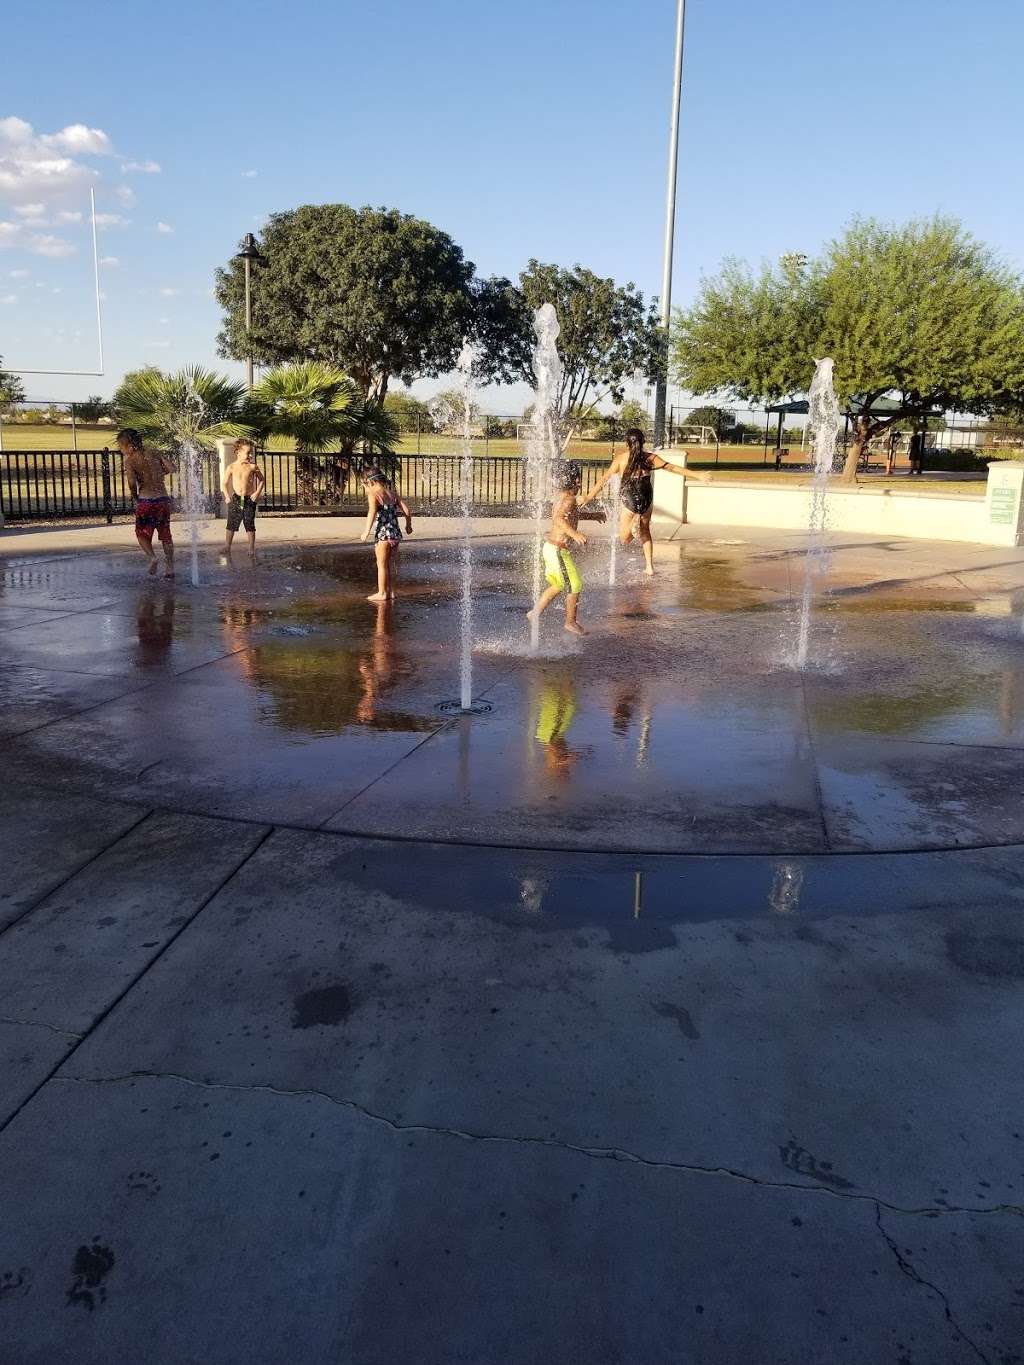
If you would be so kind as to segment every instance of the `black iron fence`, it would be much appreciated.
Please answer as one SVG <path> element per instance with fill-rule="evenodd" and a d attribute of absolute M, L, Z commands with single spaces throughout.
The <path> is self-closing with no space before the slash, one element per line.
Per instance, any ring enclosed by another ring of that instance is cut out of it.
<path fill-rule="evenodd" d="M 121 454 L 115 450 L 96 451 L 21 451 L 0 453 L 0 510 L 8 522 L 36 521 L 94 517 L 112 521 L 133 511 Z M 266 450 L 257 457 L 267 481 L 261 503 L 267 512 L 352 515 L 365 510 L 366 500 L 359 474 L 364 459 Z M 462 457 L 451 455 L 398 455 L 385 462 L 396 486 L 418 514 L 449 514 L 461 506 Z M 515 455 L 473 456 L 470 507 L 475 514 L 512 515 L 527 510 L 529 496 L 527 462 Z M 220 471 L 217 455 L 203 453 L 198 466 L 208 516 L 221 514 Z M 591 489 L 608 463 L 605 459 L 581 459 L 584 493 Z M 171 474 L 166 482 L 173 498 L 178 496 L 180 476 Z"/>

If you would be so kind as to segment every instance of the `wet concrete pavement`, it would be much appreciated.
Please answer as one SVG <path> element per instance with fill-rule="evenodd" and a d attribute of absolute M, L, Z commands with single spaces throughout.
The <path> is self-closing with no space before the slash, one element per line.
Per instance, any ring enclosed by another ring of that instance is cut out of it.
<path fill-rule="evenodd" d="M 1024 865 L 1019 794 L 1024 728 L 1024 554 L 844 538 L 814 634 L 814 670 L 801 677 L 788 666 L 802 553 L 800 537 L 722 533 L 659 548 L 659 581 L 599 588 L 602 546 L 587 565 L 586 640 L 572 641 L 546 619 L 541 657 L 524 652 L 516 543 L 482 544 L 476 692 L 493 710 L 451 722 L 435 706 L 456 693 L 451 547 L 410 554 L 402 600 L 388 610 L 365 604 L 367 554 L 282 546 L 255 575 L 216 567 L 202 590 L 138 583 L 132 556 L 8 560 L 0 602 L 0 757 L 0 1207 L 0 1350 L 3 1362 L 453 1362 L 1010 1362 L 1024 1358 L 1024 1070 Z"/>

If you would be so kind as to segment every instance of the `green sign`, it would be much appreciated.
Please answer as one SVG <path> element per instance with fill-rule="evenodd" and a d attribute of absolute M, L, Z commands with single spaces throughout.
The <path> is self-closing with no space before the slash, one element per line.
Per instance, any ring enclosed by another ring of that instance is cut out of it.
<path fill-rule="evenodd" d="M 993 487 L 990 491 L 989 515 L 991 524 L 1014 525 L 1017 519 L 1018 497 L 1018 490 L 1014 484 Z"/>

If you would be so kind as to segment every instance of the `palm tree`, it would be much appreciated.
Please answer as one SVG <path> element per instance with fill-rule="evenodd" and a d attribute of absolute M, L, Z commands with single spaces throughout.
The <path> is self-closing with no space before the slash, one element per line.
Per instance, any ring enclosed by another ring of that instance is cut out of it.
<path fill-rule="evenodd" d="M 128 374 L 117 390 L 113 406 L 118 421 L 138 428 L 145 438 L 168 440 L 178 447 L 189 444 L 209 450 L 214 447 L 218 438 L 249 434 L 250 429 L 242 415 L 245 386 L 198 366 L 190 366 L 168 375 L 153 367 Z"/>
<path fill-rule="evenodd" d="M 351 379 L 338 369 L 319 361 L 306 361 L 271 369 L 253 389 L 245 415 L 260 436 L 287 436 L 295 441 L 299 501 L 314 503 L 317 478 L 322 466 L 318 456 L 335 448 L 344 458 L 329 460 L 324 470 L 331 488 L 330 500 L 325 488 L 318 501 L 336 500 L 343 495 L 346 475 L 357 444 L 367 453 L 392 454 L 397 434 L 397 422 L 377 404 L 365 402 Z"/>

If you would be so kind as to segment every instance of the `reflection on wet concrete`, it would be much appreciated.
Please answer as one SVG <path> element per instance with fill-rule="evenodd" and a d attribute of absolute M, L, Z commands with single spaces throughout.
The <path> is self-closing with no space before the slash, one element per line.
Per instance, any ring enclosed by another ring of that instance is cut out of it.
<path fill-rule="evenodd" d="M 173 593 L 158 591 L 140 596 L 136 620 L 140 660 L 144 666 L 151 666 L 165 660 L 173 643 L 176 599 Z"/>
<path fill-rule="evenodd" d="M 602 581 L 603 543 L 585 552 L 587 637 L 570 641 L 551 614 L 537 655 L 530 654 L 523 616 L 522 544 L 488 541 L 479 561 L 477 692 L 493 705 L 493 715 L 448 722 L 436 709 L 457 683 L 457 573 L 453 545 L 407 545 L 400 596 L 394 604 L 368 605 L 372 563 L 363 548 L 267 550 L 262 568 L 249 575 L 213 574 L 200 591 L 140 584 L 135 560 L 62 559 L 3 571 L 6 610 L 68 612 L 64 619 L 30 620 L 4 632 L 4 664 L 126 677 L 181 674 L 212 699 L 208 709 L 173 704 L 179 751 L 217 750 L 217 714 L 231 712 L 236 755 L 272 780 L 278 762 L 283 791 L 312 781 L 314 745 L 364 733 L 412 737 L 397 775 L 355 771 L 356 749 L 338 748 L 343 789 L 359 794 L 331 820 L 336 829 L 397 826 L 409 834 L 576 847 L 608 838 L 615 847 L 825 850 L 831 838 L 852 838 L 853 793 L 885 791 L 903 837 L 924 843 L 939 837 L 927 814 L 933 803 L 943 805 L 942 838 L 949 827 L 948 802 L 929 777 L 902 781 L 902 744 L 1024 747 L 1024 657 L 1014 611 L 1024 592 L 990 566 L 983 591 L 963 572 L 937 572 L 903 552 L 904 577 L 868 581 L 877 546 L 839 547 L 818 619 L 822 666 L 801 680 L 789 669 L 787 638 L 796 616 L 789 571 L 800 553 L 694 540 L 658 547 L 658 577 L 646 584 L 629 556 L 613 592 Z M 101 705 L 81 720 L 46 723 L 31 740 L 42 767 L 68 752 L 60 726 L 90 742 L 74 744 L 71 769 L 103 746 L 103 727 L 132 707 L 127 701 Z M 829 795 L 822 810 L 816 766 L 824 763 L 842 812 L 830 827 Z M 801 895 L 796 878 L 776 892 L 780 915 Z"/>

